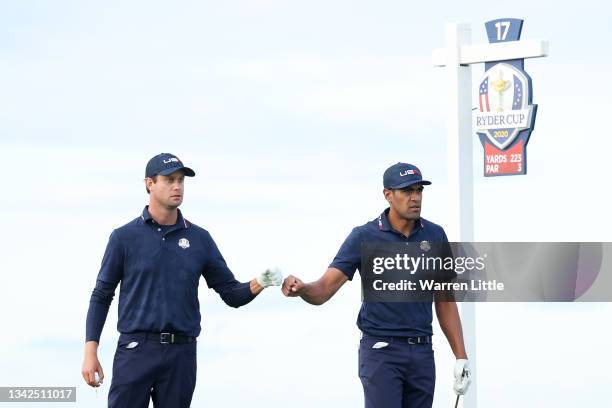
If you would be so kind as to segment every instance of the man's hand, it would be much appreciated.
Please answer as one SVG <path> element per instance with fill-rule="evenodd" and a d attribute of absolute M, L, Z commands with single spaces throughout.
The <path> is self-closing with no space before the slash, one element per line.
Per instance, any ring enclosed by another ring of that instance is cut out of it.
<path fill-rule="evenodd" d="M 454 370 L 455 381 L 453 386 L 454 390 L 457 395 L 464 395 L 467 391 L 471 382 L 470 373 L 467 359 L 457 359 Z"/>
<path fill-rule="evenodd" d="M 282 275 L 281 271 L 277 268 L 270 268 L 272 269 L 267 269 L 263 272 L 256 278 L 257 282 L 261 287 L 265 288 L 271 286 L 280 286 L 282 283 Z"/>
<path fill-rule="evenodd" d="M 92 341 L 89 342 L 87 342 L 86 347 L 85 356 L 82 369 L 82 375 L 84 379 L 87 384 L 93 387 L 99 387 L 103 383 L 104 377 L 104 373 L 101 365 L 97 357 L 97 352 L 95 348 L 89 343 L 94 343 L 97 349 L 97 343 Z M 99 381 L 97 381 L 96 376 L 96 372 L 99 377 Z"/>
<path fill-rule="evenodd" d="M 282 291 L 285 296 L 296 297 L 301 295 L 305 285 L 299 278 L 292 276 L 294 275 L 290 275 L 283 281 Z"/>

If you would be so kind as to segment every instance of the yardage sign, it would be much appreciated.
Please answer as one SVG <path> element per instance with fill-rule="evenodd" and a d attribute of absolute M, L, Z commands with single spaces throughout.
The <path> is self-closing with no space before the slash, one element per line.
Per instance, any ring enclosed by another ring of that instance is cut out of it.
<path fill-rule="evenodd" d="M 537 109 L 537 105 L 532 104 L 532 88 L 531 79 L 524 69 L 524 59 L 515 59 L 511 60 L 486 62 L 484 75 L 479 82 L 478 93 L 478 107 L 473 116 L 473 125 L 484 148 L 484 176 L 520 175 L 526 174 L 526 146 L 534 126 Z M 490 43 L 497 43 L 520 40 L 523 20 L 506 18 L 489 21 L 485 25 Z"/>

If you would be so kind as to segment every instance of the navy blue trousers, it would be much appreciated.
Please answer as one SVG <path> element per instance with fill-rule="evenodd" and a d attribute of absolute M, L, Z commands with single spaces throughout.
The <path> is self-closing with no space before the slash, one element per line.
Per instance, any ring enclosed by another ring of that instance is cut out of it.
<path fill-rule="evenodd" d="M 411 345 L 406 342 L 394 341 L 393 338 L 368 336 L 364 335 L 361 340 L 359 350 L 359 376 L 363 385 L 366 408 L 432 408 L 435 384 L 435 369 L 434 354 L 431 344 L 419 344 Z M 380 342 L 389 343 L 385 347 L 373 348 L 375 344 Z"/>
<path fill-rule="evenodd" d="M 147 408 L 151 399 L 155 407 L 162 408 L 186 408 L 190 405 L 196 382 L 197 356 L 197 343 L 177 344 L 160 344 L 159 337 L 148 336 L 140 334 L 121 334 L 118 343 L 113 363 L 113 377 L 108 396 L 108 407 L 113 408 Z M 139 343 L 133 348 L 134 342 Z"/>

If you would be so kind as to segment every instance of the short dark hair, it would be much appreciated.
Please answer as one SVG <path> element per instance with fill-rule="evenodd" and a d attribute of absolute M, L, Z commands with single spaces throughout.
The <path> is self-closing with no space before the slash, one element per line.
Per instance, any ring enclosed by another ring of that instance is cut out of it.
<path fill-rule="evenodd" d="M 155 176 L 149 177 L 147 178 L 151 178 L 155 184 L 157 181 L 157 175 L 153 175 Z M 150 191 L 146 185 L 145 186 L 147 194 L 150 194 Z"/>

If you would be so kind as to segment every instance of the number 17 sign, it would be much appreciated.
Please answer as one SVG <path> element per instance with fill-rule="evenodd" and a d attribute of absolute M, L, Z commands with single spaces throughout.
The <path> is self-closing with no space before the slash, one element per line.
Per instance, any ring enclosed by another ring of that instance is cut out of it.
<path fill-rule="evenodd" d="M 478 107 L 473 116 L 473 125 L 484 148 L 484 176 L 521 175 L 526 174 L 526 146 L 535 123 L 537 105 L 532 105 L 532 80 L 524 70 L 524 59 L 514 59 L 512 60 L 485 62 L 485 72 L 478 86 Z M 489 21 L 485 25 L 490 44 L 520 40 L 523 20 L 506 18 Z"/>

